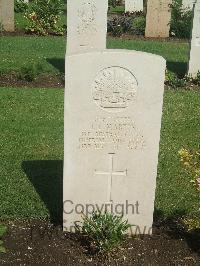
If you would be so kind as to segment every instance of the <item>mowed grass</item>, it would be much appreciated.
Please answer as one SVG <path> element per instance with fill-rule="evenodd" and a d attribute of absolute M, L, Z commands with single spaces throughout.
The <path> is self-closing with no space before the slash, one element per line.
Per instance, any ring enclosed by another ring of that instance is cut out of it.
<path fill-rule="evenodd" d="M 19 71 L 24 66 L 35 64 L 39 64 L 42 68 L 44 73 L 51 73 L 55 74 L 60 72 L 64 72 L 64 58 L 66 47 L 66 41 L 64 37 L 0 37 L 0 51 L 1 49 L 0 58 L 0 73 L 7 73 L 13 71 Z"/>
<path fill-rule="evenodd" d="M 63 149 L 63 99 L 64 93 L 62 89 L 16 89 L 0 88 L 0 136 L 0 197 L 1 201 L 0 208 L 0 218 L 25 218 L 38 217 L 43 218 L 50 217 L 57 221 L 62 213 L 62 171 Z M 156 197 L 156 211 L 164 216 L 169 216 L 179 213 L 186 215 L 197 215 L 199 208 L 199 193 L 196 192 L 189 181 L 191 177 L 181 168 L 178 155 L 178 150 L 183 147 L 193 149 L 197 148 L 199 142 L 200 114 L 199 104 L 200 102 L 200 93 L 189 91 L 165 91 L 161 138 Z"/>
<path fill-rule="evenodd" d="M 42 67 L 44 73 L 50 73 L 54 74 L 59 73 L 64 73 L 64 60 L 66 48 L 66 37 L 0 37 L 0 51 L 1 49 L 0 58 L 0 73 L 5 73 L 13 71 L 20 71 L 21 67 L 25 65 L 38 64 Z M 125 40 L 117 38 L 111 38 L 109 37 L 107 41 L 107 47 L 110 49 L 124 49 L 144 51 L 160 55 L 164 57 L 167 61 L 167 69 L 182 76 L 186 73 L 189 51 L 189 43 L 183 43 L 169 42 L 154 40 Z"/>

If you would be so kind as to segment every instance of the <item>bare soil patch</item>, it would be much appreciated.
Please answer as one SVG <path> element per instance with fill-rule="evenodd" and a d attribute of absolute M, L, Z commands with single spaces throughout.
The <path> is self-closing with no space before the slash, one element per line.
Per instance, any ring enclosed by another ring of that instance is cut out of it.
<path fill-rule="evenodd" d="M 64 79 L 64 75 L 58 75 L 42 74 L 36 77 L 36 79 L 30 82 L 25 80 L 19 79 L 16 73 L 7 73 L 9 74 L 4 74 L 0 75 L 0 87 L 19 87 L 42 88 L 63 88 L 65 83 Z"/>
<path fill-rule="evenodd" d="M 153 235 L 149 236 L 145 236 L 141 235 L 135 238 L 127 239 L 121 248 L 115 251 L 109 256 L 105 256 L 93 253 L 88 249 L 85 239 L 77 234 L 63 233 L 61 226 L 55 226 L 46 221 L 38 220 L 30 220 L 20 221 L 4 221 L 8 227 L 8 232 L 4 238 L 4 244 L 8 253 L 0 255 L 0 265 L 88 265 L 200 265 L 200 230 L 196 230 L 187 232 L 175 223 L 161 224 L 154 226 Z"/>

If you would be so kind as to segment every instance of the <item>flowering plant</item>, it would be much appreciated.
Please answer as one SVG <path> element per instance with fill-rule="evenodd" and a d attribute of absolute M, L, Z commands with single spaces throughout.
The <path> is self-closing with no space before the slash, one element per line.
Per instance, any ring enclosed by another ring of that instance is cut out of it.
<path fill-rule="evenodd" d="M 54 34 L 63 35 L 64 31 L 64 27 L 61 26 L 60 23 L 62 11 L 62 4 L 61 0 L 34 0 L 29 6 L 25 14 L 25 18 L 26 18 L 28 22 L 28 26 L 26 27 L 26 31 L 30 33 L 34 33 L 40 35 L 45 35 Z"/>
<path fill-rule="evenodd" d="M 182 148 L 179 152 L 180 160 L 182 164 L 185 169 L 190 171 L 192 173 L 193 177 L 191 181 L 195 187 L 196 187 L 199 192 L 200 190 L 200 150 L 192 151 L 194 152 L 189 151 L 186 149 Z"/>

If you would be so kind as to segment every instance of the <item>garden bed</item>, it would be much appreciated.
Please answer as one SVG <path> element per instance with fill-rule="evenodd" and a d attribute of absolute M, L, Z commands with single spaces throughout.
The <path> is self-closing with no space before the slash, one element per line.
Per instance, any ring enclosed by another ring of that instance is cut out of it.
<path fill-rule="evenodd" d="M 63 233 L 60 225 L 56 227 L 46 221 L 38 220 L 24 221 L 20 220 L 16 221 L 7 221 L 8 231 L 4 238 L 4 245 L 8 252 L 0 255 L 0 265 L 42 265 L 46 264 L 53 265 L 123 265 L 198 265 L 200 262 L 199 251 L 200 230 L 187 232 L 175 222 L 169 222 L 165 224 L 160 223 L 154 227 L 152 236 L 138 236 L 134 238 L 127 239 L 122 247 L 115 251 L 108 257 L 96 254 L 91 254 L 91 250 L 87 247 L 86 242 L 80 235 L 67 233 Z"/>
<path fill-rule="evenodd" d="M 10 73 L 8 74 L 4 74 L 0 75 L 0 87 L 21 87 L 40 88 L 44 87 L 47 88 L 63 88 L 64 86 L 64 77 L 63 75 L 43 74 L 38 75 L 33 81 L 30 81 L 19 79 L 17 74 L 15 73 Z"/>

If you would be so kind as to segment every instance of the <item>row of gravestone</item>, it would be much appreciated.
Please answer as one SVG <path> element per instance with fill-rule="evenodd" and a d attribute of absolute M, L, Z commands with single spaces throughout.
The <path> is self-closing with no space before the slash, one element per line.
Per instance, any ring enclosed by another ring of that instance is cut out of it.
<path fill-rule="evenodd" d="M 144 0 L 125 0 L 125 12 L 136 12 L 143 11 L 144 6 L 143 3 L 144 5 Z M 192 9 L 193 7 L 193 3 L 196 1 L 194 0 L 182 0 L 182 4 L 183 8 L 188 8 Z"/>
<path fill-rule="evenodd" d="M 64 116 L 64 160 L 63 205 L 63 224 L 64 230 L 73 231 L 75 225 L 78 226 L 83 216 L 90 214 L 97 210 L 111 212 L 115 214 L 123 214 L 130 224 L 134 225 L 129 233 L 140 233 L 147 234 L 151 233 L 153 218 L 160 134 L 166 62 L 161 56 L 136 51 L 106 49 L 106 36 L 108 0 L 68 0 L 68 10 L 67 23 L 68 27 L 66 63 L 65 67 L 66 71 L 65 105 Z M 193 33 L 195 39 L 192 43 L 192 56 L 196 56 L 196 61 L 199 62 L 199 40 L 196 36 L 196 30 L 199 34 L 200 0 L 196 3 Z"/>
<path fill-rule="evenodd" d="M 172 0 L 151 0 L 147 2 L 147 13 L 146 24 L 145 37 L 169 37 L 169 25 L 171 17 L 171 10 L 170 5 L 172 2 Z M 6 31 L 14 31 L 14 0 L 0 0 L 0 21 Z M 125 11 L 139 11 L 143 10 L 143 0 L 125 0 Z M 183 0 L 183 5 L 192 7 L 195 0 Z M 25 3 L 28 0 L 24 0 Z"/>

